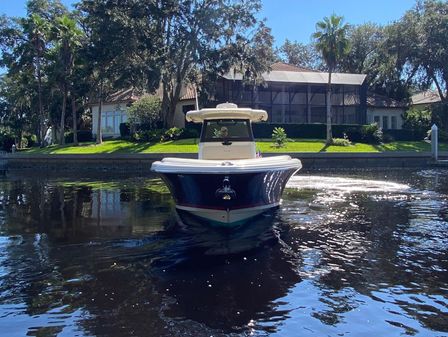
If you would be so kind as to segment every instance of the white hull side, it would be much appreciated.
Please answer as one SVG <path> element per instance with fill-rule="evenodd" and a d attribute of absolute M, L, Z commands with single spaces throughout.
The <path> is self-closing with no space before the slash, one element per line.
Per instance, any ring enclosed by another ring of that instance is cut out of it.
<path fill-rule="evenodd" d="M 219 210 L 202 208 L 190 207 L 186 206 L 176 205 L 176 209 L 177 208 L 181 210 L 187 211 L 201 218 L 203 218 L 224 226 L 229 226 L 243 222 L 264 212 L 269 209 L 279 206 L 280 202 L 272 204 L 254 207 L 240 209 L 228 210 Z"/>

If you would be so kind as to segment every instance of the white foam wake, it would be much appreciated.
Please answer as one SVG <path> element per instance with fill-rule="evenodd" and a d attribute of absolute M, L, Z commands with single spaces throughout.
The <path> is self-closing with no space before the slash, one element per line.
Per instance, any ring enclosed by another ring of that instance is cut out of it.
<path fill-rule="evenodd" d="M 352 192 L 397 192 L 409 190 L 410 186 L 393 182 L 377 180 L 369 180 L 352 178 L 334 177 L 307 175 L 299 175 L 291 177 L 291 178 L 286 186 L 288 188 L 305 189 L 322 190 L 335 190 L 349 193 Z"/>

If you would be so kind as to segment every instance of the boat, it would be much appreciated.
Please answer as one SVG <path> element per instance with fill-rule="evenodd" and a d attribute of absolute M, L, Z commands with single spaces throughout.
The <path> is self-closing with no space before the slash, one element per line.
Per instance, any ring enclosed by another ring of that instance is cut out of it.
<path fill-rule="evenodd" d="M 167 185 L 174 199 L 177 210 L 190 213 L 198 217 L 206 220 L 213 225 L 231 227 L 243 224 L 252 218 L 280 205 L 282 193 L 289 178 L 302 168 L 300 160 L 284 155 L 269 157 L 260 157 L 257 153 L 251 124 L 268 120 L 267 111 L 247 108 L 238 108 L 234 103 L 222 103 L 213 108 L 206 108 L 187 112 L 186 117 L 187 122 L 201 123 L 202 127 L 199 144 L 198 159 L 170 158 L 165 158 L 152 164 L 151 171 L 158 173 Z"/>

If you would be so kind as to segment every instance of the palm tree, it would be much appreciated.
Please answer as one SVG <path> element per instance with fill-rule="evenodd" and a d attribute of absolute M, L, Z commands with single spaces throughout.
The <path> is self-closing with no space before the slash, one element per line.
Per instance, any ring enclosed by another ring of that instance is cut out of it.
<path fill-rule="evenodd" d="M 56 19 L 55 32 L 57 56 L 57 62 L 59 66 L 57 70 L 59 77 L 60 88 L 63 94 L 63 97 L 60 126 L 60 145 L 64 144 L 65 115 L 68 95 L 71 84 L 71 79 L 74 67 L 74 65 L 76 50 L 81 44 L 80 40 L 82 35 L 81 30 L 76 25 L 76 21 L 65 15 Z M 72 92 L 72 100 L 75 98 Z"/>
<path fill-rule="evenodd" d="M 48 22 L 43 19 L 43 18 L 36 14 L 32 14 L 26 26 L 29 31 L 30 37 L 30 41 L 33 46 L 35 57 L 35 68 L 37 80 L 38 88 L 39 121 L 39 132 L 38 136 L 40 145 L 43 146 L 44 139 L 45 135 L 45 118 L 43 110 L 42 87 L 42 75 L 41 66 L 43 55 L 45 51 L 49 29 Z"/>
<path fill-rule="evenodd" d="M 327 97 L 326 101 L 327 113 L 326 117 L 327 123 L 327 137 L 326 142 L 329 146 L 332 142 L 331 111 L 331 80 L 332 74 L 341 58 L 348 54 L 349 50 L 349 42 L 346 36 L 349 27 L 347 24 L 343 24 L 343 17 L 333 14 L 329 17 L 324 17 L 323 21 L 319 21 L 316 25 L 316 31 L 312 36 L 316 42 L 316 47 L 321 53 L 324 60 L 327 65 L 329 74 L 327 88 Z"/>

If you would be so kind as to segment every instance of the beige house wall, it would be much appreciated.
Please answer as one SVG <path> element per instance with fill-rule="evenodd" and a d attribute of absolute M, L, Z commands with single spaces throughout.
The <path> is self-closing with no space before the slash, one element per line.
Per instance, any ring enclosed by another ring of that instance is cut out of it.
<path fill-rule="evenodd" d="M 195 104 L 196 104 L 194 99 L 190 100 L 184 100 L 178 103 L 176 107 L 176 110 L 174 120 L 174 124 L 176 127 L 183 128 L 185 127 L 185 118 L 184 107 L 189 106 L 195 106 Z"/>
<path fill-rule="evenodd" d="M 392 120 L 392 116 L 396 118 L 397 124 L 397 129 L 402 129 L 403 121 L 403 117 L 401 116 L 405 113 L 405 108 L 379 108 L 371 107 L 367 109 L 367 123 L 370 124 L 375 122 L 375 116 L 379 116 L 379 125 L 381 128 L 385 128 L 384 122 L 384 118 L 388 119 L 387 120 L 387 129 L 391 129 Z"/>

